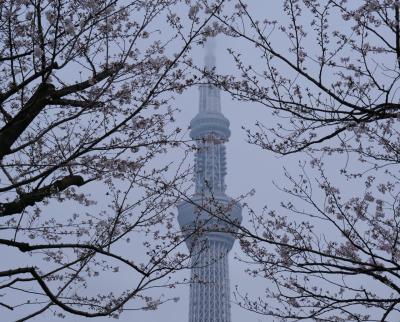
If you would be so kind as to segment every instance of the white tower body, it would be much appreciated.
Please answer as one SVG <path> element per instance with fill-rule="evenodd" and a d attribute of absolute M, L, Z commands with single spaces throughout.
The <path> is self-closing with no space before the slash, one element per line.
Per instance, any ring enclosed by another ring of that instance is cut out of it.
<path fill-rule="evenodd" d="M 200 86 L 199 112 L 191 122 L 191 137 L 198 141 L 198 149 L 195 156 L 195 178 L 196 188 L 190 202 L 184 202 L 178 206 L 178 220 L 182 230 L 187 237 L 187 244 L 192 257 L 189 314 L 189 322 L 231 322 L 230 305 L 230 290 L 228 254 L 234 243 L 235 224 L 239 224 L 242 219 L 240 205 L 225 194 L 226 187 L 224 181 L 226 170 L 225 143 L 230 136 L 229 122 L 221 112 L 220 92 L 216 87 L 210 84 L 205 84 Z M 209 42 L 205 59 L 205 66 L 210 72 L 215 66 L 215 57 L 212 46 Z"/>

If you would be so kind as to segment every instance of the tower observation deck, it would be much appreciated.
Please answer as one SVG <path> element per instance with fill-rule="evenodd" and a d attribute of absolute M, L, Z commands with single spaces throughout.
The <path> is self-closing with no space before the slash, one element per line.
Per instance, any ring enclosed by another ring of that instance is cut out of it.
<path fill-rule="evenodd" d="M 224 180 L 226 173 L 226 152 L 224 143 L 230 138 L 229 121 L 221 112 L 220 91 L 211 84 L 202 84 L 200 88 L 199 111 L 190 124 L 191 129 L 190 134 L 191 138 L 197 141 L 198 148 L 195 157 L 195 191 L 190 202 L 186 201 L 178 205 L 178 221 L 183 232 L 187 237 L 187 245 L 190 251 L 192 260 L 189 308 L 189 322 L 231 322 L 230 303 L 230 291 L 228 254 L 234 243 L 236 230 L 232 222 L 240 224 L 242 218 L 240 205 L 225 194 L 226 186 Z M 211 71 L 215 66 L 214 44 L 209 41 L 206 47 L 205 68 Z"/>

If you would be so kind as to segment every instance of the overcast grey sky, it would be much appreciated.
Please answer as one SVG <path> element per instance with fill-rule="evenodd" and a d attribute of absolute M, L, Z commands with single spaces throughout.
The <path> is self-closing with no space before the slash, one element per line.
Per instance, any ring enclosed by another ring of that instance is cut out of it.
<path fill-rule="evenodd" d="M 252 127 L 257 120 L 261 120 L 267 124 L 271 124 L 271 113 L 263 107 L 246 103 L 234 101 L 226 93 L 222 93 L 222 110 L 231 123 L 230 127 L 232 134 L 230 140 L 227 144 L 227 153 L 228 173 L 226 178 L 227 194 L 234 197 L 254 189 L 256 190 L 255 196 L 247 200 L 254 209 L 260 209 L 267 204 L 270 208 L 278 207 L 281 199 L 287 198 L 273 186 L 272 181 L 279 182 L 283 174 L 283 165 L 289 168 L 296 167 L 298 160 L 298 155 L 283 158 L 246 143 L 246 135 L 241 126 Z M 188 322 L 188 304 L 189 286 L 181 286 L 169 293 L 180 298 L 179 302 L 175 303 L 171 302 L 163 305 L 156 311 L 140 312 L 136 311 L 125 313 L 120 317 L 120 321 L 161 322 Z M 232 259 L 236 255 L 241 255 L 240 248 L 236 242 L 230 254 L 230 269 L 231 291 L 237 284 L 243 292 L 250 292 L 256 296 L 261 295 L 266 284 L 249 277 L 244 272 L 247 266 Z M 176 104 L 182 111 L 178 116 L 177 122 L 183 129 L 187 129 L 190 121 L 197 113 L 199 95 L 198 88 L 194 87 L 186 91 L 176 99 Z M 216 41 L 217 61 L 217 70 L 222 73 L 228 73 L 233 70 L 234 65 L 226 50 L 228 47 L 245 48 L 247 54 L 251 55 L 252 49 L 239 43 L 232 42 L 232 40 L 219 36 Z M 267 15 L 278 19 L 281 12 L 281 2 L 274 0 L 254 0 L 249 2 L 250 7 L 258 13 Z M 268 317 L 260 316 L 242 309 L 232 302 L 232 322 L 254 321 L 273 321 Z M 193 53 L 194 60 L 201 64 L 205 51 L 198 47 Z M 183 276 L 189 279 L 189 271 L 186 271 Z M 246 221 L 246 213 L 244 212 L 244 221 Z M 255 61 L 259 57 L 254 56 Z"/>
<path fill-rule="evenodd" d="M 226 179 L 228 195 L 234 197 L 254 189 L 257 193 L 247 201 L 254 209 L 259 210 L 266 205 L 272 208 L 278 208 L 280 200 L 287 198 L 273 186 L 273 181 L 278 182 L 283 175 L 283 166 L 289 169 L 296 169 L 300 155 L 287 156 L 283 158 L 246 143 L 246 133 L 240 128 L 243 126 L 251 128 L 258 119 L 267 124 L 271 124 L 271 113 L 263 107 L 230 100 L 232 99 L 227 94 L 222 93 L 222 111 L 230 121 L 232 135 L 227 146 L 228 173 Z M 131 311 L 123 313 L 120 317 L 120 321 L 161 322 L 188 322 L 188 303 L 189 289 L 187 285 L 168 291 L 167 296 L 179 297 L 180 301 L 163 304 L 157 311 Z M 249 277 L 244 273 L 245 265 L 233 260 L 234 254 L 241 255 L 237 242 L 230 254 L 230 266 L 231 290 L 238 284 L 242 291 L 261 295 L 265 285 Z M 198 88 L 190 88 L 176 99 L 176 104 L 182 111 L 177 117 L 177 124 L 186 130 L 191 119 L 197 113 L 198 105 Z M 226 51 L 226 47 L 235 47 L 243 49 L 248 56 L 252 57 L 252 49 L 240 43 L 232 43 L 232 39 L 217 37 L 217 69 L 223 73 L 229 73 L 233 68 L 233 63 Z M 264 15 L 279 20 L 281 16 L 281 1 L 275 0 L 254 0 L 248 1 L 250 9 L 260 16 Z M 259 316 L 243 310 L 232 304 L 232 322 L 265 321 L 272 321 L 271 318 Z M 125 286 L 129 284 L 129 274 L 114 274 L 118 280 L 110 280 L 95 286 L 100 288 L 108 287 L 108 284 Z M 8 321 L 16 317 L 14 313 L 0 309 L 0 321 Z M 50 312 L 31 320 L 33 321 L 58 321 Z M 202 49 L 194 49 L 193 56 L 196 62 L 201 62 L 204 53 Z M 82 317 L 68 315 L 64 321 L 83 321 Z M 135 252 L 133 244 L 126 244 L 126 253 Z M 181 279 L 189 277 L 189 270 L 178 275 Z M 96 321 L 109 321 L 109 318 L 97 318 Z M 260 57 L 254 55 L 254 64 Z M 246 222 L 246 215 L 244 211 L 243 216 Z"/>
<path fill-rule="evenodd" d="M 222 92 L 222 110 L 231 123 L 230 127 L 232 134 L 227 149 L 228 173 L 226 179 L 228 195 L 235 197 L 252 189 L 256 189 L 256 195 L 248 200 L 253 208 L 260 209 L 266 204 L 273 206 L 278 206 L 281 195 L 272 184 L 273 180 L 278 181 L 282 173 L 283 164 L 288 167 L 295 165 L 297 156 L 281 158 L 246 143 L 246 136 L 241 126 L 251 127 L 258 120 L 268 121 L 270 112 L 259 106 L 234 101 L 226 94 Z M 171 302 L 165 304 L 155 311 L 131 311 L 123 313 L 120 317 L 119 321 L 162 322 L 188 322 L 188 302 L 189 290 L 188 286 L 181 286 L 170 291 L 160 290 L 168 296 L 181 298 L 177 303 Z M 236 242 L 234 247 L 230 254 L 230 268 L 231 290 L 237 285 L 245 292 L 261 294 L 264 286 L 244 273 L 246 266 L 233 260 L 233 256 L 242 254 Z M 177 124 L 186 130 L 191 119 L 197 113 L 199 93 L 198 88 L 194 87 L 189 89 L 176 99 L 176 104 L 182 111 L 177 117 Z M 229 39 L 217 37 L 217 70 L 223 73 L 229 73 L 233 68 L 233 63 L 226 51 L 226 47 L 237 47 L 246 49 L 246 53 L 251 55 L 251 48 L 244 47 L 239 43 L 234 43 Z M 280 1 L 272 0 L 254 0 L 248 2 L 255 11 L 279 19 Z M 241 309 L 232 303 L 232 322 L 251 321 L 269 321 L 269 317 L 261 317 Z M 95 285 L 89 283 L 89 287 L 105 288 L 117 285 L 124 287 L 129 285 L 129 274 L 114 274 L 109 281 L 103 279 Z M 53 310 L 49 310 L 46 314 L 34 318 L 30 321 L 82 321 L 84 318 L 66 314 L 65 320 L 53 316 Z M 0 308 L 0 321 L 10 321 L 23 315 L 22 311 L 16 313 Z M 203 61 L 204 49 L 198 48 L 193 51 L 193 59 L 199 63 Z M 189 271 L 185 271 L 176 276 L 180 279 L 189 278 Z M 132 243 L 126 245 L 126 255 L 135 250 Z M 95 321 L 109 321 L 109 318 L 96 318 Z M 5 251 L 2 257 L 12 256 Z M 21 264 L 27 259 L 21 256 Z M 66 206 L 61 211 L 69 211 Z M 246 213 L 244 212 L 244 221 L 246 221 Z M 55 207 L 54 211 L 61 210 Z M 93 195 L 97 194 L 94 189 Z M 13 258 L 14 262 L 19 259 Z"/>

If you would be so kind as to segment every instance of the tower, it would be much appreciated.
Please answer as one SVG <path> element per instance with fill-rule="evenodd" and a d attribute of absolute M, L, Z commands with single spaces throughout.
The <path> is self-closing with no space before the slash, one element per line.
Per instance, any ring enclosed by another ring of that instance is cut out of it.
<path fill-rule="evenodd" d="M 210 84 L 202 84 L 200 88 L 199 111 L 190 124 L 191 129 L 190 134 L 191 138 L 198 141 L 195 159 L 195 191 L 190 201 L 185 201 L 178 206 L 178 220 L 183 233 L 187 237 L 186 242 L 191 254 L 192 263 L 191 268 L 191 275 L 189 313 L 189 322 L 231 322 L 228 254 L 234 243 L 235 223 L 239 224 L 242 219 L 240 205 L 225 194 L 226 187 L 224 181 L 226 173 L 226 160 L 225 143 L 230 135 L 229 122 L 221 112 L 220 92 L 216 87 Z M 211 71 L 215 66 L 214 45 L 209 41 L 206 48 L 205 65 L 206 70 Z"/>

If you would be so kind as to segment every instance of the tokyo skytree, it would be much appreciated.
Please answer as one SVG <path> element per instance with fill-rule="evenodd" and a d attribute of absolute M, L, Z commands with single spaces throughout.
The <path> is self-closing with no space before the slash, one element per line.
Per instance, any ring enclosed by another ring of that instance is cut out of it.
<path fill-rule="evenodd" d="M 183 232 L 187 238 L 186 242 L 191 254 L 191 277 L 189 307 L 189 322 L 231 322 L 228 253 L 232 248 L 235 239 L 234 235 L 235 229 L 233 223 L 239 224 L 242 218 L 240 205 L 225 194 L 226 187 L 224 180 L 226 173 L 226 153 L 224 144 L 230 136 L 229 121 L 221 112 L 220 92 L 216 87 L 210 84 L 200 85 L 199 113 L 190 122 L 190 137 L 197 141 L 198 148 L 195 157 L 195 192 L 189 201 L 185 201 L 178 206 L 178 221 Z M 214 46 L 210 41 L 206 46 L 205 69 L 211 71 L 215 66 Z"/>

